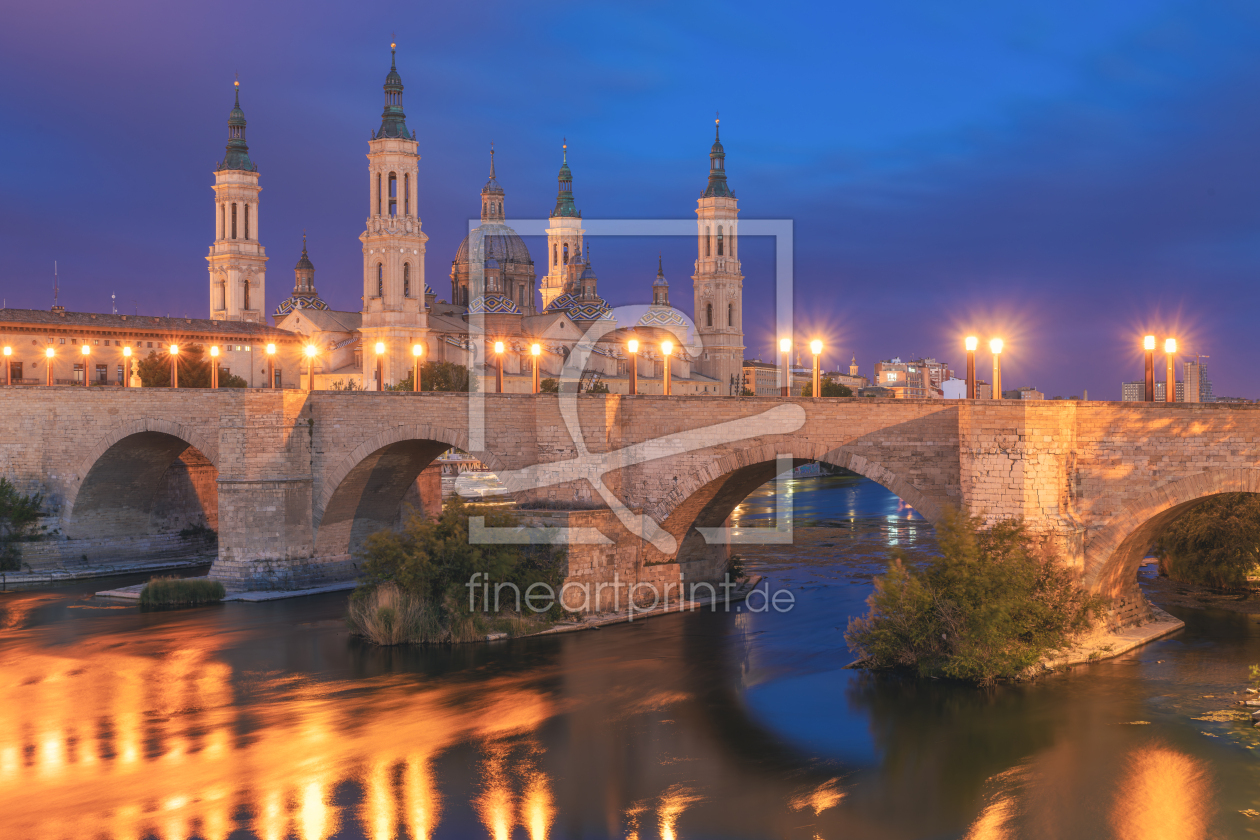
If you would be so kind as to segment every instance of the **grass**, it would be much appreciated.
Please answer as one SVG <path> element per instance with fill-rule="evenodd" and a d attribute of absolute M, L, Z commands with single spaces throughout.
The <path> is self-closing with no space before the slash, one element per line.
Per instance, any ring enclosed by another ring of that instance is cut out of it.
<path fill-rule="evenodd" d="M 223 600 L 226 594 L 223 583 L 205 578 L 186 578 L 161 577 L 151 579 L 141 592 L 140 599 L 140 607 L 181 606 L 192 606 L 215 603 Z"/>
<path fill-rule="evenodd" d="M 403 590 L 396 583 L 386 582 L 351 599 L 347 620 L 352 632 L 376 644 L 387 646 L 418 643 L 465 643 L 485 640 L 488 636 L 500 634 L 513 637 L 534 633 L 547 628 L 553 623 L 544 615 L 526 616 L 515 614 L 463 614 L 448 610 L 448 623 L 444 625 L 441 612 L 431 607 L 421 598 Z"/>

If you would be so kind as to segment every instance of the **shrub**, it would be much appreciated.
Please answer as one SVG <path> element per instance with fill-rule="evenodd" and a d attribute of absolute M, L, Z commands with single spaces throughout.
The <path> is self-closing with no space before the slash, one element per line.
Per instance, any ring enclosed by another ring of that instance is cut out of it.
<path fill-rule="evenodd" d="M 151 579 L 140 593 L 140 607 L 179 606 L 191 606 L 215 603 L 223 600 L 226 594 L 224 586 L 221 582 L 204 578 L 186 578 L 161 577 Z"/>
<path fill-rule="evenodd" d="M 836 383 L 831 377 L 821 377 L 820 383 L 821 397 L 853 397 L 852 390 L 847 386 L 840 383 Z M 806 383 L 803 387 L 801 396 L 805 397 L 812 397 L 813 384 L 812 381 Z"/>
<path fill-rule="evenodd" d="M 0 571 L 12 571 L 20 568 L 20 558 L 19 543 L 40 538 L 42 529 L 37 525 L 42 505 L 42 494 L 23 494 L 6 478 L 0 477 Z"/>
<path fill-rule="evenodd" d="M 462 392 L 474 392 L 478 390 L 476 377 L 470 380 L 467 367 L 461 363 L 429 361 L 421 364 L 421 391 Z M 402 391 L 413 391 L 414 370 L 410 370 L 405 378 L 392 386 L 386 386 L 385 390 Z"/>
<path fill-rule="evenodd" d="M 864 668 L 915 668 L 921 676 L 942 676 L 988 685 L 1000 679 L 1016 679 L 1052 651 L 1066 646 L 1074 635 L 1087 629 L 1105 604 L 1103 599 L 1087 594 L 1056 559 L 1034 545 L 1021 520 L 1003 521 L 986 530 L 979 519 L 957 511 L 947 511 L 937 529 L 941 555 L 921 569 L 908 568 L 901 553 L 895 552 L 885 575 L 876 579 L 867 616 L 850 620 L 845 638 Z"/>
<path fill-rule="evenodd" d="M 541 393 L 559 393 L 559 381 L 554 378 L 548 377 L 540 380 L 539 389 Z"/>
<path fill-rule="evenodd" d="M 354 631 L 370 639 L 399 637 L 394 641 L 445 642 L 469 641 L 495 630 L 512 633 L 563 614 L 558 602 L 538 618 L 522 613 L 524 592 L 534 583 L 549 584 L 558 595 L 564 557 L 564 548 L 507 544 L 469 544 L 469 516 L 484 516 L 486 528 L 516 528 L 517 518 L 493 508 L 467 505 L 457 497 L 449 498 L 436 521 L 413 515 L 402 531 L 385 530 L 370 535 L 362 552 L 364 579 L 352 597 L 349 621 Z M 489 583 L 489 589 L 467 585 L 480 572 L 479 581 Z M 495 584 L 511 584 L 516 589 L 505 588 L 496 599 Z M 517 602 L 515 591 L 521 592 L 521 603 Z"/>
<path fill-rule="evenodd" d="M 1247 576 L 1260 562 L 1260 493 L 1225 493 L 1206 499 L 1165 527 L 1158 537 L 1155 548 L 1161 574 L 1182 582 L 1231 591 L 1248 589 Z"/>

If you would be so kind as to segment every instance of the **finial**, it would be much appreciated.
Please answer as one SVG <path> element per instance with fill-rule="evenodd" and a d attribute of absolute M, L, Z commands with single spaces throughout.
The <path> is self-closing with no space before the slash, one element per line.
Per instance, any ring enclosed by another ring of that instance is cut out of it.
<path fill-rule="evenodd" d="M 562 139 L 563 158 L 563 162 L 567 164 L 567 137 Z"/>
<path fill-rule="evenodd" d="M 720 110 L 715 113 L 715 140 L 720 142 Z"/>
<path fill-rule="evenodd" d="M 303 254 L 306 255 L 307 251 L 307 243 L 306 228 L 303 231 Z"/>
<path fill-rule="evenodd" d="M 391 69 L 395 69 L 395 58 L 396 46 L 395 33 L 391 33 Z"/>
<path fill-rule="evenodd" d="M 658 252 L 658 277 L 663 277 L 663 253 Z"/>
<path fill-rule="evenodd" d="M 235 106 L 239 108 L 239 73 L 235 73 L 236 78 L 234 82 L 235 94 Z"/>
<path fill-rule="evenodd" d="M 491 141 L 491 149 L 490 151 L 491 159 L 490 179 L 495 179 L 495 165 L 494 156 L 495 152 L 494 147 L 494 143 L 495 142 Z"/>

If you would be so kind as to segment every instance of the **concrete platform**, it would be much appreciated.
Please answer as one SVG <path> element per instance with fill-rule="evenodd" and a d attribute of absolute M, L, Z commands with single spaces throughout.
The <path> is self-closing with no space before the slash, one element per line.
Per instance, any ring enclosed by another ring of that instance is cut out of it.
<path fill-rule="evenodd" d="M 81 569 L 51 569 L 26 572 L 0 572 L 0 588 L 72 581 L 103 577 L 152 573 L 207 566 L 211 563 L 213 558 L 192 558 L 194 559 L 156 561 L 147 563 L 115 563 L 91 565 L 85 566 Z"/>
<path fill-rule="evenodd" d="M 223 601 L 259 602 L 293 598 L 326 593 L 351 590 L 357 586 L 357 581 L 341 581 L 313 588 L 297 590 L 275 590 L 228 592 Z M 95 596 L 138 601 L 145 584 L 135 585 L 97 592 Z"/>

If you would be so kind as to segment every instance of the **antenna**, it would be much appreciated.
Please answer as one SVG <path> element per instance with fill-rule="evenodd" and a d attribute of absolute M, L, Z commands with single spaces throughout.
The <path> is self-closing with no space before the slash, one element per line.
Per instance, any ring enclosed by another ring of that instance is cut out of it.
<path fill-rule="evenodd" d="M 54 310 L 58 305 L 59 290 L 58 273 L 57 262 L 55 259 L 54 264 Z"/>
<path fill-rule="evenodd" d="M 111 310 L 112 314 L 117 314 L 116 297 L 116 293 L 111 293 Z"/>

